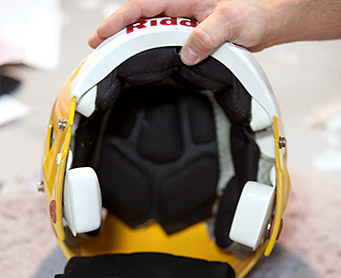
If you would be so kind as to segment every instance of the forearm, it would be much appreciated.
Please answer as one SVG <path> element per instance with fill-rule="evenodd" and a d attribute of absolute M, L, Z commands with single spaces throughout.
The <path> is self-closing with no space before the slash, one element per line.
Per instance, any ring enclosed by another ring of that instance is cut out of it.
<path fill-rule="evenodd" d="M 264 47 L 287 42 L 307 40 L 319 40 L 336 39 L 341 38 L 341 0 L 276 0 L 271 2 L 273 12 L 268 15 L 268 27 L 267 38 Z"/>

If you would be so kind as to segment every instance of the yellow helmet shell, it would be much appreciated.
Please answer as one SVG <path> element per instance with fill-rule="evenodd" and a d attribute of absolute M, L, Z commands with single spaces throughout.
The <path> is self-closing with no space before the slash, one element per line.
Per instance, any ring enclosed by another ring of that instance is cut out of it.
<path fill-rule="evenodd" d="M 68 229 L 68 223 L 73 216 L 66 216 L 66 212 L 75 208 L 65 208 L 65 199 L 72 197 L 65 185 L 72 159 L 73 137 L 77 130 L 75 119 L 82 117 L 90 117 L 96 109 L 96 85 L 116 68 L 133 56 L 148 50 L 166 47 L 181 47 L 197 24 L 194 20 L 182 18 L 154 18 L 133 24 L 105 41 L 83 61 L 65 83 L 54 104 L 48 127 L 43 163 L 43 180 L 48 214 L 59 245 L 68 259 L 74 256 L 89 256 L 110 253 L 159 252 L 208 260 L 226 262 L 232 266 L 238 277 L 244 277 L 264 253 L 269 256 L 273 248 L 280 229 L 282 216 L 290 190 L 290 183 L 286 167 L 286 145 L 279 126 L 280 117 L 271 87 L 259 65 L 247 50 L 226 42 L 211 55 L 232 72 L 252 98 L 252 117 L 250 125 L 255 135 L 261 154 L 273 159 L 273 166 L 270 175 L 270 183 L 264 186 L 256 181 L 249 182 L 243 191 L 235 213 L 230 235 L 242 245 L 249 245 L 247 255 L 242 258 L 235 253 L 221 249 L 211 239 L 207 229 L 207 222 L 202 221 L 172 235 L 167 235 L 158 223 L 150 222 L 137 229 L 131 228 L 109 212 L 104 218 L 99 197 L 95 197 L 97 210 L 94 217 L 103 221 L 97 235 L 89 236 L 74 229 Z M 254 238 L 242 234 L 242 230 L 259 229 Z M 254 199 L 254 191 L 263 192 L 262 198 Z M 264 236 L 264 231 L 271 225 L 271 235 Z M 248 215 L 249 211 L 254 211 L 257 217 Z M 99 192 L 96 187 L 90 197 Z M 256 223 L 251 223 L 254 218 L 261 219 Z"/>

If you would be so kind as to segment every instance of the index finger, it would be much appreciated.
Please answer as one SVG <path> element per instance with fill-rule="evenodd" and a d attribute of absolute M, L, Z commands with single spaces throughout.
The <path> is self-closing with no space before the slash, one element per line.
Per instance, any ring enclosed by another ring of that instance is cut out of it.
<path fill-rule="evenodd" d="M 127 26 L 134 23 L 143 17 L 147 18 L 154 17 L 158 16 L 162 14 L 164 16 L 191 17 L 196 14 L 192 5 L 194 1 L 170 0 L 131 0 L 115 12 L 98 28 L 96 32 L 89 40 L 89 45 L 94 48 L 98 46 L 103 40 L 112 35 L 118 32 Z"/>
<path fill-rule="evenodd" d="M 118 32 L 128 25 L 133 23 L 138 20 L 141 16 L 142 12 L 138 3 L 136 5 L 132 5 L 130 1 L 120 8 L 109 17 L 105 21 L 88 40 L 89 47 L 95 48 L 108 37 Z"/>
<path fill-rule="evenodd" d="M 140 2 L 135 3 L 135 1 L 130 1 L 115 12 L 108 18 L 105 21 L 97 30 L 97 35 L 101 38 L 106 38 L 118 32 L 128 25 L 133 23 L 143 16 Z"/>

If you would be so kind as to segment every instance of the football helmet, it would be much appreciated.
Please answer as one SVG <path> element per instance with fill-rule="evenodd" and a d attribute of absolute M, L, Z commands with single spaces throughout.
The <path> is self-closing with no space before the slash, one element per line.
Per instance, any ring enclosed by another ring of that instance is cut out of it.
<path fill-rule="evenodd" d="M 225 43 L 208 58 L 194 66 L 184 66 L 179 57 L 179 50 L 198 23 L 192 19 L 163 17 L 141 20 L 107 39 L 82 62 L 66 81 L 54 104 L 48 126 L 43 162 L 42 181 L 39 186 L 45 193 L 48 214 L 59 245 L 67 258 L 94 256 L 104 254 L 132 254 L 141 253 L 164 254 L 229 264 L 234 274 L 228 277 L 244 277 L 261 257 L 270 255 L 281 228 L 282 215 L 288 199 L 290 183 L 286 167 L 286 141 L 280 126 L 280 114 L 270 85 L 259 65 L 248 51 L 231 43 Z"/>

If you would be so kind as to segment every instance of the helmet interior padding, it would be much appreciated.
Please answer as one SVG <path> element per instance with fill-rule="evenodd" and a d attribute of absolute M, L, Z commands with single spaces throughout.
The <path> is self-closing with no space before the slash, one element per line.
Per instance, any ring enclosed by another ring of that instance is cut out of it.
<path fill-rule="evenodd" d="M 215 132 L 214 114 L 206 96 L 193 93 L 168 85 L 158 86 L 138 86 L 127 89 L 119 98 L 115 104 L 104 135 L 100 159 L 97 170 L 101 185 L 104 206 L 113 212 L 130 226 L 136 227 L 144 223 L 149 219 L 154 219 L 158 221 L 167 233 L 174 233 L 211 216 L 212 206 L 216 198 L 216 187 L 219 174 L 218 155 Z"/>
<path fill-rule="evenodd" d="M 204 278 L 208 277 L 215 278 L 235 278 L 235 273 L 231 266 L 226 263 L 218 262 L 211 262 L 204 260 L 159 253 L 136 253 L 132 254 L 112 254 L 100 255 L 92 257 L 75 257 L 70 260 L 65 268 L 65 275 L 56 275 L 55 278 L 107 278 L 122 277 L 129 278 L 140 277 L 157 278 L 161 277 L 168 278 L 178 277 L 185 278 L 193 278 L 191 277 Z"/>
<path fill-rule="evenodd" d="M 146 51 L 132 57 L 115 69 L 97 85 L 96 110 L 90 118 L 81 117 L 76 134 L 73 167 L 90 166 L 96 170 L 100 181 L 104 206 L 131 227 L 137 227 L 151 219 L 157 220 L 169 235 L 211 216 L 215 216 L 214 236 L 219 247 L 228 247 L 231 243 L 228 235 L 239 197 L 244 185 L 248 181 L 256 181 L 258 172 L 259 150 L 250 127 L 251 107 L 251 97 L 231 72 L 223 65 L 212 57 L 193 67 L 184 66 L 181 61 L 175 47 L 166 47 Z M 211 102 L 212 98 L 223 111 L 230 123 L 230 128 L 228 141 L 233 163 L 233 176 L 227 180 L 221 195 L 217 196 L 217 184 L 223 170 L 219 158 L 221 154 L 216 134 L 219 128 Z M 211 212 L 218 196 L 219 204 L 217 213 Z"/>

